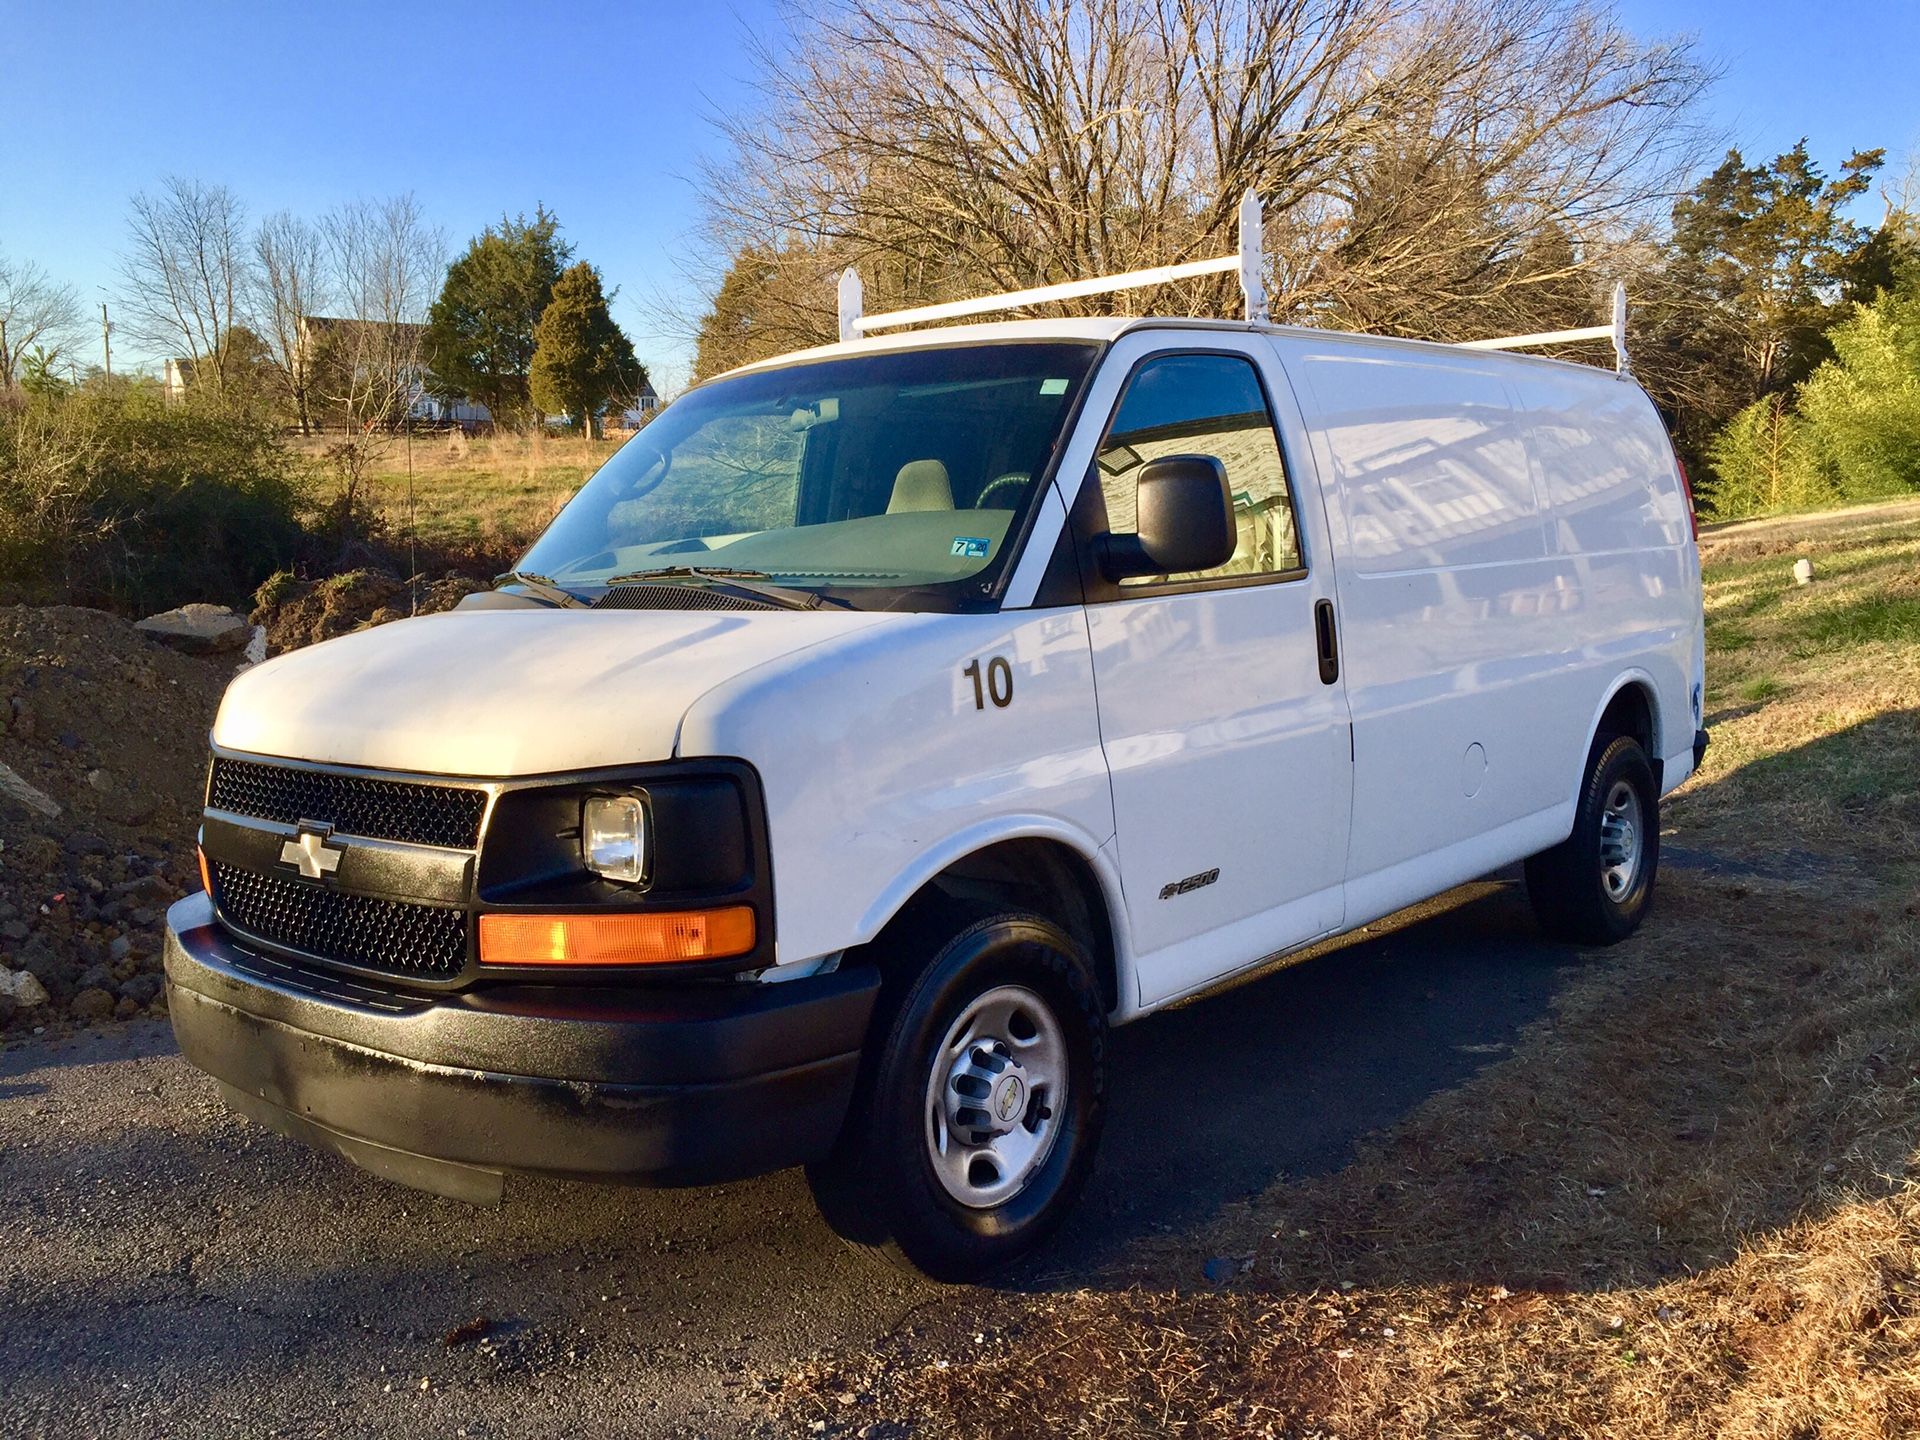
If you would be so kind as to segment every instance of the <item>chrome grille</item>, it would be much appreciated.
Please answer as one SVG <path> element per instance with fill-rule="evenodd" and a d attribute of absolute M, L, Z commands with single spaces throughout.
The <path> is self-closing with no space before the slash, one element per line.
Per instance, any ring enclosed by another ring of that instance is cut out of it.
<path fill-rule="evenodd" d="M 220 757 L 215 758 L 209 792 L 210 807 L 285 824 L 308 820 L 330 823 L 339 832 L 402 842 L 465 849 L 477 847 L 487 794 L 481 789 L 393 780 Z"/>
<path fill-rule="evenodd" d="M 464 910 L 341 892 L 321 885 L 250 871 L 216 862 L 211 866 L 218 909 L 233 926 L 262 940 L 321 958 L 405 977 L 443 981 L 458 976 L 466 964 L 468 919 Z"/>

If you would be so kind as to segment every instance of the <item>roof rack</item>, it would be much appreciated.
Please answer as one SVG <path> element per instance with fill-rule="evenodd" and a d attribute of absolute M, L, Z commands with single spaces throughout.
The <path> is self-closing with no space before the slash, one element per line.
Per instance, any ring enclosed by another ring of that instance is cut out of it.
<path fill-rule="evenodd" d="M 908 326 L 1129 289 L 1155 286 L 1193 277 L 1237 272 L 1245 303 L 1245 316 L 1251 323 L 1267 320 L 1266 298 L 1261 272 L 1262 248 L 1262 213 L 1259 198 L 1248 190 L 1238 206 L 1238 250 L 1234 254 L 1012 292 L 871 315 L 863 314 L 863 288 L 857 272 L 851 266 L 841 274 L 838 290 L 839 333 L 841 341 L 852 341 L 876 330 Z"/>
<path fill-rule="evenodd" d="M 837 297 L 839 339 L 845 343 L 873 332 L 1012 309 L 1054 301 L 1159 285 L 1204 275 L 1237 273 L 1244 299 L 1245 319 L 1252 323 L 1266 323 L 1269 317 L 1262 273 L 1262 207 L 1258 196 L 1249 189 L 1238 206 L 1238 248 L 1235 254 L 871 315 L 864 314 L 864 291 L 858 272 L 850 266 L 840 275 Z M 1505 350 L 1554 345 L 1596 339 L 1611 339 L 1615 351 L 1617 374 L 1626 375 L 1629 369 L 1626 342 L 1626 296 L 1624 284 L 1616 283 L 1613 291 L 1611 324 L 1461 342 L 1464 348 Z"/>
<path fill-rule="evenodd" d="M 1627 303 L 1624 283 L 1616 282 L 1612 294 L 1612 318 L 1610 324 L 1556 331 L 1460 342 L 1463 348 L 1506 350 L 1544 346 L 1596 339 L 1611 339 L 1615 353 L 1617 373 L 1625 377 L 1629 372 L 1626 330 Z"/>

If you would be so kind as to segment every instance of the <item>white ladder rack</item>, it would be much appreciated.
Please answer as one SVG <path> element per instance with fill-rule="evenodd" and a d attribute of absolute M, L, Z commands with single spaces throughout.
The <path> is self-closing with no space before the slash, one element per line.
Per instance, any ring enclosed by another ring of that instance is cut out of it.
<path fill-rule="evenodd" d="M 1238 207 L 1238 248 L 1235 254 L 1094 278 L 871 315 L 863 313 L 863 288 L 857 272 L 850 267 L 841 274 L 838 290 L 839 335 L 842 341 L 852 341 L 872 332 L 1129 289 L 1149 287 L 1212 274 L 1238 273 L 1247 321 L 1259 323 L 1267 319 L 1266 299 L 1262 277 L 1261 203 L 1256 195 L 1248 190 Z"/>
<path fill-rule="evenodd" d="M 864 312 L 864 289 L 857 271 L 849 266 L 839 277 L 837 298 L 839 338 L 847 343 L 879 330 L 900 328 L 1087 296 L 1155 286 L 1208 275 L 1238 273 L 1246 321 L 1264 324 L 1269 318 L 1262 274 L 1262 208 L 1258 196 L 1250 190 L 1242 196 L 1237 215 L 1238 247 L 1234 254 L 1099 277 L 869 315 Z M 1628 374 L 1625 286 L 1616 282 L 1613 292 L 1611 324 L 1461 342 L 1464 348 L 1505 350 L 1555 345 L 1595 339 L 1611 339 L 1615 352 L 1617 373 Z"/>

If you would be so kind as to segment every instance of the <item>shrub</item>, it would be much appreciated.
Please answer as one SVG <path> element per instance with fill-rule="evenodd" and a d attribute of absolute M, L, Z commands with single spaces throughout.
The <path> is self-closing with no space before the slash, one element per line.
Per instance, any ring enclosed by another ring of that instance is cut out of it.
<path fill-rule="evenodd" d="M 93 385 L 65 398 L 38 396 L 0 415 L 0 598 L 40 603 L 63 602 L 145 612 L 200 599 L 240 601 L 274 571 L 291 565 L 303 547 L 304 473 L 269 420 L 198 403 L 168 404 L 152 385 Z"/>

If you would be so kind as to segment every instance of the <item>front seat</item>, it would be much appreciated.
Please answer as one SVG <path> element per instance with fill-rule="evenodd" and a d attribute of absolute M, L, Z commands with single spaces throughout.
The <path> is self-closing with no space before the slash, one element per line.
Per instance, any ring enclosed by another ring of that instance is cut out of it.
<path fill-rule="evenodd" d="M 950 511 L 955 508 L 952 488 L 946 467 L 938 459 L 921 459 L 904 464 L 897 472 L 886 513 L 890 514 L 911 512 Z"/>

